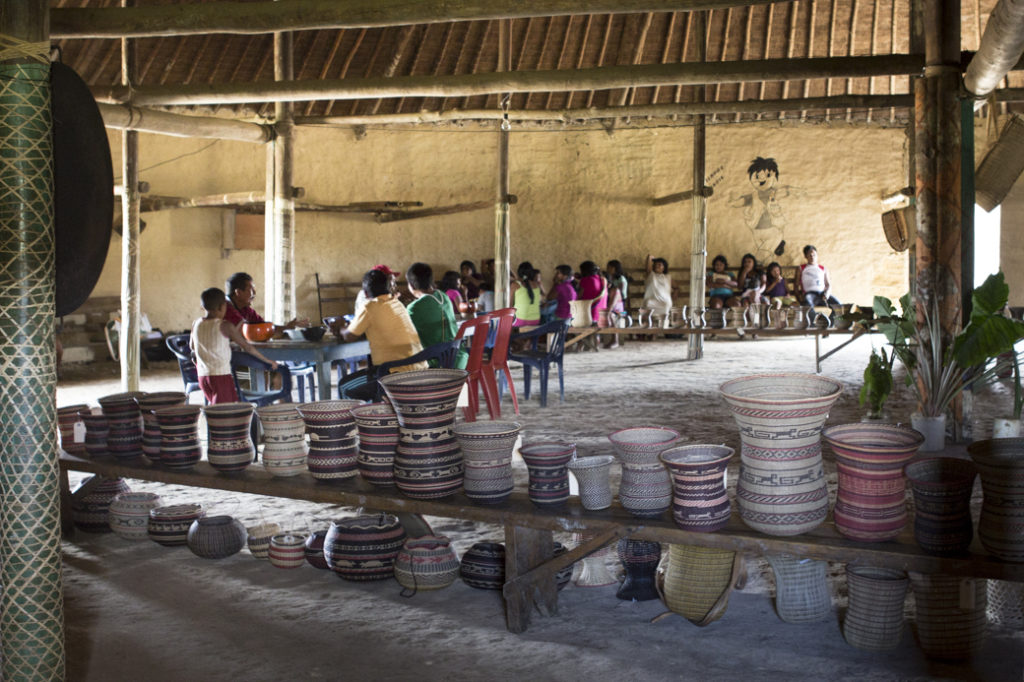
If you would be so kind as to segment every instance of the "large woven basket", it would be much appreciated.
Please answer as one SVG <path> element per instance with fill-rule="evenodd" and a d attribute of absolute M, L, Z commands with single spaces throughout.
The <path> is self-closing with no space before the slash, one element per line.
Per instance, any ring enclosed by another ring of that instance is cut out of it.
<path fill-rule="evenodd" d="M 694 546 L 670 544 L 666 567 L 660 578 L 664 581 L 661 585 L 664 602 L 669 609 L 683 616 L 698 626 L 704 626 L 722 617 L 728 604 L 728 597 L 742 560 L 735 552 Z"/>
<path fill-rule="evenodd" d="M 849 605 L 843 625 L 843 634 L 848 643 L 860 649 L 878 651 L 891 649 L 898 646 L 904 626 L 904 602 L 909 581 L 903 572 L 890 569 L 847 565 L 847 579 L 849 595 Z"/>
<path fill-rule="evenodd" d="M 987 613 L 989 621 L 993 624 L 1017 630 L 1024 630 L 1024 583 L 990 579 L 987 585 Z"/>
<path fill-rule="evenodd" d="M 915 596 L 917 635 L 922 650 L 931 658 L 953 660 L 968 658 L 980 650 L 984 639 L 986 623 L 986 580 L 938 574 L 926 574 L 911 572 L 910 577 Z"/>
<path fill-rule="evenodd" d="M 774 570 L 776 585 L 776 611 L 780 619 L 789 623 L 817 622 L 828 618 L 831 613 L 831 599 L 826 576 L 827 562 L 788 555 L 776 555 L 770 554 L 765 556 Z"/>

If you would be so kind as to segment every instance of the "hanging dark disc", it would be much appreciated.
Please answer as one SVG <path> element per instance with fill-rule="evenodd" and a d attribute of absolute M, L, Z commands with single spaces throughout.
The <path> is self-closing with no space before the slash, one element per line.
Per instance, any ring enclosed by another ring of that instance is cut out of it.
<path fill-rule="evenodd" d="M 113 214 L 113 174 L 110 147 L 102 118 L 94 98 L 85 82 L 68 66 L 54 61 L 51 66 L 53 136 L 56 284 L 56 314 L 61 317 L 79 308 L 88 298 L 100 277 L 107 255 L 111 237 Z"/>

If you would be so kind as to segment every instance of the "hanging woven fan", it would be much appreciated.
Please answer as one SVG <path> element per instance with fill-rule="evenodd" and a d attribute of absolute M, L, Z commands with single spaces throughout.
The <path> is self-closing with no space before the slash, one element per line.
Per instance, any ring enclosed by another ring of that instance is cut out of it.
<path fill-rule="evenodd" d="M 898 252 L 902 252 L 908 249 L 910 244 L 910 231 L 908 227 L 908 213 L 912 210 L 911 208 L 891 210 L 882 214 L 882 223 L 886 238 L 891 247 Z"/>
<path fill-rule="evenodd" d="M 113 172 L 108 139 L 102 118 L 94 98 L 85 82 L 70 68 L 55 61 L 51 67 L 54 174 L 56 313 L 59 317 L 73 312 L 88 298 L 100 276 L 107 256 L 111 236 L 113 205 Z"/>

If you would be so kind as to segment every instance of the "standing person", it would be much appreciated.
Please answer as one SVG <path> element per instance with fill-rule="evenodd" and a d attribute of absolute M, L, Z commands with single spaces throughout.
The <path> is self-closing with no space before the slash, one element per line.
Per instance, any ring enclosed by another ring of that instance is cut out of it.
<path fill-rule="evenodd" d="M 379 269 L 367 271 L 363 277 L 362 286 L 367 298 L 366 304 L 347 327 L 340 327 L 334 332 L 345 341 L 354 341 L 364 334 L 369 342 L 372 361 L 377 365 L 409 357 L 423 350 L 418 334 L 410 316 L 400 301 L 389 292 L 389 276 Z M 373 368 L 369 367 L 349 375 L 339 387 L 339 392 L 343 398 L 351 398 L 367 400 L 376 398 L 377 386 L 367 384 Z M 401 372 L 428 368 L 426 361 L 395 368 L 391 372 Z"/>
<path fill-rule="evenodd" d="M 608 290 L 608 300 L 609 322 L 611 326 L 616 326 L 616 321 L 625 311 L 622 292 L 616 284 L 615 277 L 611 272 L 605 272 L 605 277 Z M 604 346 L 607 349 L 619 348 L 619 337 L 616 333 Z"/>
<path fill-rule="evenodd" d="M 453 305 L 448 295 L 435 289 L 432 268 L 426 263 L 418 262 L 412 264 L 405 273 L 408 287 L 414 299 L 407 307 L 407 311 L 418 334 L 421 345 L 425 348 L 456 338 L 457 326 Z M 468 357 L 467 353 L 461 352 L 457 357 L 455 367 L 464 370 Z"/>
<path fill-rule="evenodd" d="M 663 258 L 652 258 L 651 254 L 647 254 L 645 265 L 646 274 L 643 307 L 655 314 L 663 315 L 666 320 L 673 305 L 672 298 L 672 285 L 670 276 L 668 272 L 668 262 Z"/>
<path fill-rule="evenodd" d="M 796 282 L 797 288 L 797 298 L 807 306 L 841 305 L 838 299 L 831 295 L 831 285 L 828 270 L 818 262 L 818 253 L 816 247 L 808 244 L 803 248 L 803 253 L 807 262 L 801 266 Z"/>
<path fill-rule="evenodd" d="M 228 304 L 225 294 L 221 289 L 214 287 L 202 291 L 201 304 L 206 313 L 204 317 L 195 320 L 192 326 L 189 344 L 197 370 L 199 385 L 208 404 L 215 404 L 239 401 L 231 369 L 231 340 L 239 345 L 242 349 L 270 365 L 272 369 L 277 369 L 278 363 L 264 356 L 243 337 L 237 326 L 224 319 Z"/>
<path fill-rule="evenodd" d="M 625 312 L 628 307 L 629 293 L 628 291 L 629 281 L 628 277 L 620 261 L 616 259 L 608 261 L 606 268 L 606 273 L 609 279 L 609 309 L 613 312 Z M 619 296 L 621 303 L 621 311 L 615 310 L 611 303 L 611 288 L 615 288 L 619 290 Z"/>
<path fill-rule="evenodd" d="M 547 296 L 548 301 L 556 301 L 555 318 L 566 320 L 571 317 L 571 301 L 577 300 L 577 294 L 574 284 L 573 270 L 570 265 L 563 264 L 556 267 L 553 277 L 552 286 Z"/>
<path fill-rule="evenodd" d="M 541 284 L 541 274 L 539 270 L 535 269 L 528 263 L 522 263 L 518 271 L 519 281 L 511 284 L 511 294 L 513 305 L 516 310 L 516 319 L 513 325 L 517 327 L 539 325 L 541 317 L 541 302 L 543 295 Z"/>
<path fill-rule="evenodd" d="M 261 323 L 266 321 L 251 307 L 256 295 L 252 276 L 244 272 L 235 272 L 227 281 L 227 305 L 224 319 L 235 326 L 240 328 L 243 323 Z M 299 327 L 309 327 L 308 319 L 295 318 L 282 326 L 275 324 L 275 333 L 283 329 L 289 329 Z"/>

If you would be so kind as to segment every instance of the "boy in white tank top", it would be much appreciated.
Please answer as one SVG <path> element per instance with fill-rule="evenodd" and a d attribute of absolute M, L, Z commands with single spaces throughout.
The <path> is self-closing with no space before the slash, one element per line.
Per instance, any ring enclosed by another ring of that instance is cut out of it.
<path fill-rule="evenodd" d="M 214 287 L 202 292 L 201 299 L 206 315 L 193 323 L 190 341 L 190 346 L 198 372 L 199 383 L 208 404 L 214 404 L 239 401 L 231 370 L 231 351 L 230 342 L 234 342 L 244 350 L 270 365 L 273 370 L 278 366 L 276 362 L 265 357 L 246 340 L 236 326 L 224 320 L 227 302 L 226 295 L 221 289 Z"/>

